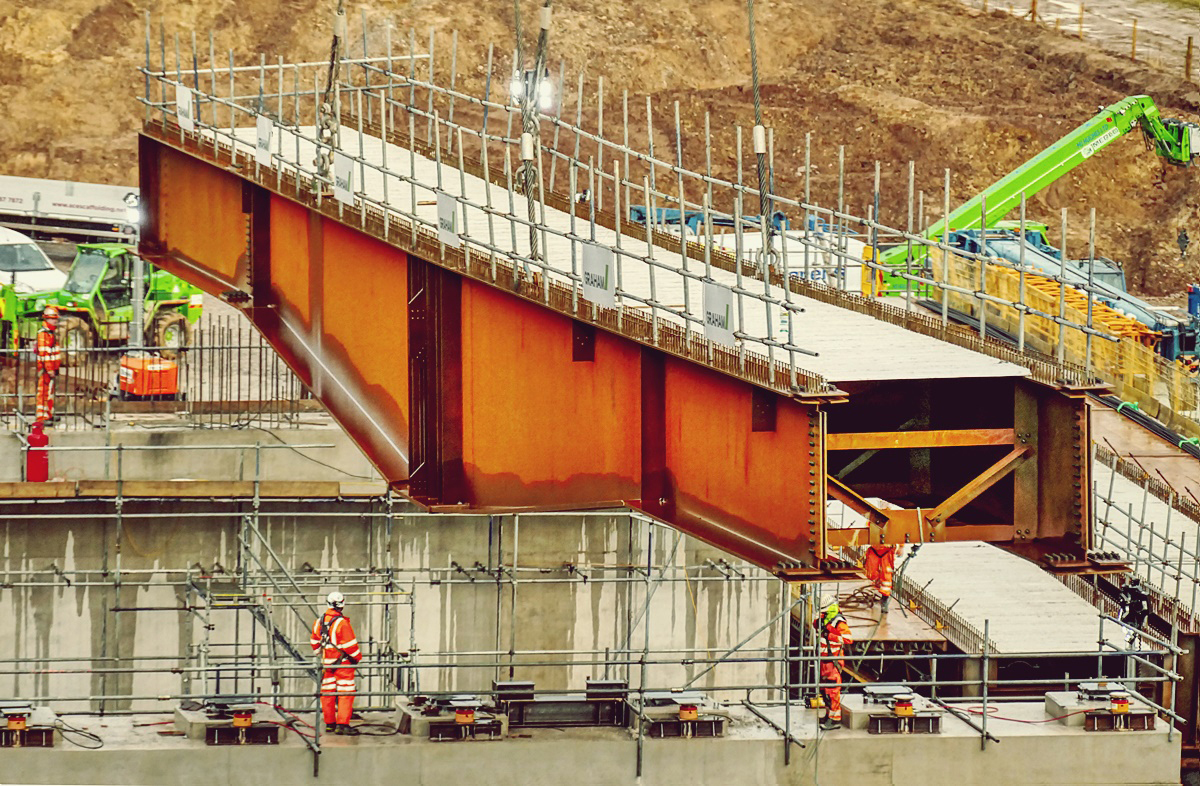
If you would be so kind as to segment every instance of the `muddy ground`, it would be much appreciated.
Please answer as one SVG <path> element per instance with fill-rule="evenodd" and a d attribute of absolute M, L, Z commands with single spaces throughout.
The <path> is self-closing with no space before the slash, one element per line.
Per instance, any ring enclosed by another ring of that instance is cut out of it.
<path fill-rule="evenodd" d="M 812 133 L 814 199 L 827 206 L 835 201 L 837 145 L 846 145 L 849 207 L 861 212 L 870 201 L 875 160 L 883 162 L 882 219 L 897 225 L 905 222 L 908 160 L 915 162 L 917 187 L 938 204 L 944 169 L 951 169 L 953 198 L 961 200 L 992 182 L 1105 106 L 1129 94 L 1150 93 L 1166 115 L 1200 121 L 1200 88 L 1182 79 L 1179 68 L 1164 69 L 1100 51 L 1097 44 L 1011 17 L 1006 10 L 982 11 L 952 0 L 759 0 L 757 10 L 764 122 L 776 129 L 777 189 L 792 196 L 802 194 L 804 134 Z M 128 0 L 0 0 L 0 172 L 28 176 L 131 184 L 136 182 L 135 134 L 141 117 L 139 67 L 144 55 L 143 6 Z M 633 107 L 644 107 L 644 95 L 655 97 L 656 144 L 674 145 L 671 104 L 680 101 L 686 164 L 702 166 L 704 112 L 710 112 L 716 139 L 716 167 L 728 177 L 736 168 L 732 127 L 753 125 L 744 4 L 732 0 L 647 3 L 556 1 L 550 61 L 565 59 L 568 73 L 586 72 L 590 91 L 602 74 L 610 97 L 628 88 Z M 1029 216 L 1057 226 L 1060 207 L 1071 210 L 1069 246 L 1081 256 L 1085 251 L 1087 210 L 1094 207 L 1099 217 L 1098 253 L 1126 262 L 1133 287 L 1151 295 L 1169 294 L 1200 278 L 1200 246 L 1182 260 L 1175 238 L 1183 226 L 1200 242 L 1200 169 L 1166 168 L 1131 134 L 1033 200 Z M 328 52 L 333 0 L 198 0 L 153 6 L 155 24 L 181 31 L 184 58 L 190 58 L 190 30 L 200 30 L 201 49 L 207 57 L 207 32 L 213 30 L 218 53 L 233 47 L 247 63 L 258 56 L 317 59 Z M 439 80 L 448 75 L 450 30 L 459 28 L 459 83 L 480 90 L 487 43 L 509 52 L 513 40 L 511 3 L 455 0 L 376 1 L 366 9 L 373 25 L 391 19 L 401 40 L 414 25 L 422 41 L 436 27 Z M 347 2 L 354 31 L 364 6 Z M 525 3 L 527 31 L 533 32 L 533 4 Z M 378 33 L 369 43 L 377 52 L 383 43 Z"/>

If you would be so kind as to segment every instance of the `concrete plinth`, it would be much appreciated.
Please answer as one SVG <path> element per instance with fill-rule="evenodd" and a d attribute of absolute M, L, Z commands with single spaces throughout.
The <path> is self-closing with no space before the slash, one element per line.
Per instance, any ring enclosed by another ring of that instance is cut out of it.
<path fill-rule="evenodd" d="M 318 776 L 313 776 L 314 756 L 296 735 L 285 737 L 277 747 L 210 747 L 185 738 L 157 736 L 153 726 L 132 726 L 148 718 L 71 719 L 106 739 L 103 750 L 87 752 L 68 748 L 4 752 L 4 781 L 37 784 L 107 783 L 182 786 L 277 783 L 354 784 L 398 783 L 414 786 L 442 786 L 448 783 L 486 783 L 490 786 L 611 785 L 637 782 L 637 738 L 627 729 L 532 729 L 491 742 L 432 742 L 402 735 L 352 738 L 322 736 Z M 645 739 L 641 785 L 688 784 L 692 786 L 769 785 L 876 786 L 952 783 L 956 786 L 1021 786 L 1061 784 L 1178 784 L 1179 735 L 1169 742 L 1165 730 L 1149 732 L 1090 733 L 1056 724 L 1033 724 L 995 719 L 990 726 L 1003 741 L 981 750 L 978 733 L 949 716 L 940 735 L 875 735 L 844 729 L 818 735 L 816 712 L 793 708 L 792 731 L 806 747 L 792 746 L 790 765 L 784 763 L 783 743 L 778 733 L 743 711 L 724 739 Z M 1006 704 L 1006 717 L 1042 718 L 1044 709 L 1040 703 Z M 767 711 L 782 722 L 782 707 Z"/>

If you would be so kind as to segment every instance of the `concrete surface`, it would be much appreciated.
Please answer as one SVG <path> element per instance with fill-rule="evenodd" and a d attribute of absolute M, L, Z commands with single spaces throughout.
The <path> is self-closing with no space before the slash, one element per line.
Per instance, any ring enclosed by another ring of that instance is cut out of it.
<path fill-rule="evenodd" d="M 533 729 L 496 741 L 431 742 L 404 736 L 344 738 L 322 736 L 319 777 L 313 777 L 313 754 L 291 733 L 278 746 L 253 748 L 211 747 L 183 738 L 157 735 L 164 726 L 133 726 L 163 720 L 163 715 L 110 718 L 69 718 L 71 722 L 101 735 L 107 744 L 99 751 L 71 749 L 4 751 L 4 782 L 72 784 L 89 783 L 219 786 L 223 784 L 300 783 L 409 784 L 427 786 L 461 783 L 524 786 L 571 783 L 581 786 L 619 784 L 717 786 L 770 784 L 838 786 L 882 786 L 896 784 L 954 784 L 958 786 L 1026 786 L 1058 784 L 1178 784 L 1179 736 L 1168 742 L 1164 728 L 1149 732 L 1091 733 L 1045 721 L 1041 703 L 1004 703 L 1004 716 L 1032 722 L 992 720 L 988 727 L 1002 740 L 981 750 L 979 734 L 955 718 L 947 718 L 942 735 L 877 735 L 846 729 L 820 734 L 815 711 L 793 707 L 792 731 L 805 747 L 792 746 L 790 764 L 785 765 L 780 734 L 741 708 L 733 707 L 736 720 L 725 739 L 645 739 L 642 779 L 636 778 L 637 742 L 632 732 L 622 729 Z M 784 721 L 782 706 L 763 710 L 776 723 Z"/>
<path fill-rule="evenodd" d="M 1161 477 L 1174 488 L 1185 494 L 1185 488 L 1200 494 L 1200 460 L 1185 452 L 1108 407 L 1092 403 L 1090 407 L 1092 439 L 1099 445 L 1104 445 L 1124 458 L 1133 460 L 1152 476 Z M 1100 478 L 1098 463 L 1094 478 Z M 1107 468 L 1105 468 L 1105 481 L 1107 482 Z"/>
<path fill-rule="evenodd" d="M 666 687 L 681 684 L 703 667 L 682 662 L 690 651 L 700 658 L 721 653 L 752 633 L 783 608 L 783 584 L 748 566 L 736 566 L 748 578 L 727 577 L 704 564 L 725 554 L 657 526 L 649 543 L 649 524 L 622 514 L 483 516 L 406 514 L 398 504 L 389 525 L 385 503 L 369 500 L 306 502 L 263 500 L 260 530 L 316 606 L 331 589 L 346 591 L 358 639 L 368 654 L 412 651 L 421 690 L 482 691 L 510 669 L 469 664 L 496 661 L 495 655 L 448 654 L 536 650 L 545 654 L 499 658 L 513 663 L 511 679 L 534 679 L 539 690 L 581 690 L 587 677 L 604 675 L 605 652 L 641 651 L 648 627 L 650 649 L 675 651 L 648 668 L 647 685 Z M 119 513 L 112 501 L 67 500 L 7 502 L 0 513 L 0 586 L 0 614 L 8 634 L 0 638 L 0 696 L 56 696 L 60 712 L 98 709 L 103 695 L 106 710 L 162 708 L 156 696 L 217 692 L 216 676 L 148 672 L 149 668 L 198 663 L 199 652 L 207 646 L 215 658 L 239 641 L 245 658 L 255 637 L 263 658 L 262 630 L 243 609 L 205 609 L 198 595 L 181 589 L 188 577 L 217 594 L 236 592 L 242 521 L 253 501 L 185 499 L 174 502 L 126 499 Z M 780 679 L 772 662 L 728 662 L 710 672 L 695 686 L 760 684 Z M 273 619 L 289 639 L 306 648 L 312 615 L 273 605 Z M 271 690 L 269 678 L 263 672 L 232 685 L 228 673 L 221 684 L 224 691 Z M 772 625 L 749 641 L 746 650 L 779 645 L 783 625 Z M 360 679 L 359 692 L 391 690 L 378 672 Z M 312 693 L 310 680 L 294 676 L 283 681 L 283 692 Z M 497 564 L 529 581 L 496 581 Z M 637 678 L 639 669 L 611 666 L 609 676 Z M 138 671 L 105 676 L 92 670 L 105 665 Z M 639 568 L 648 564 L 664 583 L 648 582 Z M 200 607 L 195 614 L 177 610 L 184 603 Z M 12 658 L 24 659 L 18 669 L 3 664 Z M 256 545 L 258 557 L 270 564 L 270 557 Z M 261 582 L 263 595 L 280 594 Z"/>
<path fill-rule="evenodd" d="M 957 542 L 926 544 L 908 564 L 904 580 L 934 596 L 948 609 L 953 603 L 953 612 L 982 633 L 985 621 L 989 621 L 989 638 L 996 646 L 995 654 L 1046 652 L 1092 652 L 1096 650 L 1099 631 L 1098 610 L 1036 564 L 986 543 Z"/>
<path fill-rule="evenodd" d="M 376 480 L 380 477 L 358 447 L 327 414 L 308 413 L 303 424 L 294 428 L 192 429 L 174 417 L 149 415 L 130 418 L 113 430 L 77 431 L 50 430 L 50 477 L 71 480 L 117 480 L 148 480 L 183 479 L 210 480 L 254 480 L 257 474 L 259 480 L 334 480 L 339 481 Z M 0 482 L 22 480 L 24 454 L 16 434 L 3 431 L 0 435 Z M 295 445 L 329 445 L 325 447 L 288 448 L 279 446 L 291 443 Z M 120 451 L 119 462 L 116 446 L 135 448 Z M 218 446 L 245 446 L 237 449 L 223 449 Z M 260 452 L 255 449 L 256 442 L 264 447 Z M 256 452 L 260 459 L 256 471 Z"/>

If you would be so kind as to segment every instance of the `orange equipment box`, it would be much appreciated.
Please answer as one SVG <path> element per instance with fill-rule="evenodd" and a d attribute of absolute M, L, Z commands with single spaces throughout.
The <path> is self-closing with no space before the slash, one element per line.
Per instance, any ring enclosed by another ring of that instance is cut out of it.
<path fill-rule="evenodd" d="M 119 389 L 127 397 L 175 397 L 178 393 L 178 368 L 176 362 L 156 357 L 138 357 L 122 356 L 119 374 Z"/>

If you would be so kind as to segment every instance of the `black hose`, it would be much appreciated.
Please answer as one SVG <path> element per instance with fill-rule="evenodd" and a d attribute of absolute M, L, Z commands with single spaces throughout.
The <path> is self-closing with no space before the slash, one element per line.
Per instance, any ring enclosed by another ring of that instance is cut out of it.
<path fill-rule="evenodd" d="M 1175 447 L 1196 458 L 1200 459 L 1200 446 L 1164 425 L 1159 421 L 1137 409 L 1135 405 L 1122 401 L 1118 396 L 1110 394 L 1100 394 L 1089 392 L 1089 397 L 1119 412 L 1152 433 L 1168 442 Z"/>

